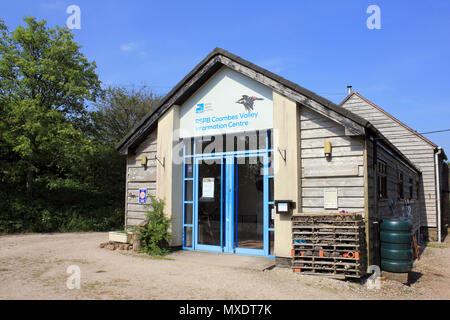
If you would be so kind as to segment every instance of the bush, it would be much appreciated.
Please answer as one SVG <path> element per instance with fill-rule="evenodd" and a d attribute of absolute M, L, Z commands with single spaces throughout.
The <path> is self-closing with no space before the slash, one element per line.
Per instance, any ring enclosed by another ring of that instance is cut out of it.
<path fill-rule="evenodd" d="M 35 197 L 27 197 L 25 190 L 18 185 L 0 185 L 0 233 L 39 232 L 48 232 L 109 231 L 123 228 L 123 199 L 114 199 L 109 192 L 100 193 L 92 191 L 87 187 L 82 188 L 71 186 L 60 186 L 50 188 L 46 185 L 37 183 Z"/>
<path fill-rule="evenodd" d="M 169 230 L 172 219 L 166 217 L 163 212 L 165 203 L 162 199 L 157 199 L 154 197 L 150 196 L 150 206 L 147 206 L 149 210 L 146 214 L 146 225 L 141 227 L 137 227 L 136 230 L 138 234 L 138 238 L 141 242 L 142 247 L 141 251 L 154 256 L 163 256 L 169 253 L 169 241 L 171 237 Z"/>

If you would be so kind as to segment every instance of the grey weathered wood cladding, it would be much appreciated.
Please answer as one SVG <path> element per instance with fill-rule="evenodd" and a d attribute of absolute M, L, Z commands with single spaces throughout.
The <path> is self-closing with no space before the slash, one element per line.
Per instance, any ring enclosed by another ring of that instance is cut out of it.
<path fill-rule="evenodd" d="M 420 222 L 422 226 L 436 227 L 436 220 L 437 216 L 436 209 L 436 187 L 435 176 L 434 155 L 436 146 L 422 137 L 413 132 L 408 128 L 369 102 L 358 94 L 354 93 L 342 104 L 342 107 L 366 119 L 371 123 L 422 171 L 422 180 L 420 193 L 421 207 L 421 220 Z"/>
<path fill-rule="evenodd" d="M 139 204 L 138 190 L 143 188 L 147 190 L 147 195 L 156 196 L 156 162 L 155 158 L 157 150 L 157 129 L 155 129 L 136 149 L 134 154 L 128 154 L 127 159 L 126 184 L 126 200 L 125 211 L 126 226 L 132 226 L 139 223 L 145 219 L 146 206 Z M 141 163 L 142 156 L 146 156 L 148 160 L 146 169 Z"/>
<path fill-rule="evenodd" d="M 347 136 L 343 126 L 305 107 L 301 107 L 300 117 L 302 184 L 301 192 L 302 196 L 302 212 L 324 212 L 324 202 L 323 191 L 328 188 L 336 188 L 338 193 L 338 209 L 352 212 L 367 211 L 371 219 L 379 219 L 402 215 L 402 208 L 406 208 L 403 200 L 399 201 L 394 213 L 390 209 L 387 199 L 378 199 L 376 195 L 376 177 L 374 161 L 381 159 L 387 163 L 388 199 L 397 199 L 398 173 L 402 172 L 404 176 L 404 192 L 405 198 L 409 198 L 409 178 L 418 181 L 419 177 L 418 173 L 404 164 L 387 146 L 384 147 L 388 152 L 379 147 L 377 156 L 373 154 L 373 143 L 367 136 Z M 418 226 L 418 202 L 412 199 L 410 205 L 416 230 Z M 323 149 L 325 140 L 332 144 L 332 155 L 329 160 L 324 157 Z M 364 148 L 368 149 L 364 158 Z M 412 188 L 416 191 L 416 182 Z M 366 187 L 368 191 L 366 195 L 365 191 Z"/>
<path fill-rule="evenodd" d="M 324 212 L 324 190 L 328 188 L 336 188 L 338 193 L 338 206 L 340 210 L 346 210 L 350 212 L 364 211 L 364 171 L 359 169 L 364 167 L 363 151 L 363 138 L 359 136 L 353 136 L 349 137 L 345 135 L 345 130 L 343 126 L 308 108 L 301 106 L 300 115 L 300 131 L 301 139 L 300 146 L 302 186 L 301 190 L 302 196 L 302 213 Z M 325 141 L 330 141 L 332 145 L 332 156 L 329 160 L 325 158 L 323 149 Z"/>

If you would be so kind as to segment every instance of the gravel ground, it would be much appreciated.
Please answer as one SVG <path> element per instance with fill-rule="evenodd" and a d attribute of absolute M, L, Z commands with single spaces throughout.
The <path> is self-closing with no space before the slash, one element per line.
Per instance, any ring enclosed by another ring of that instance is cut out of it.
<path fill-rule="evenodd" d="M 0 236 L 0 299 L 201 299 L 399 299 L 450 299 L 450 244 L 448 238 L 444 248 L 427 247 L 424 252 L 420 261 L 416 261 L 414 269 L 415 282 L 408 286 L 389 280 L 382 281 L 380 290 L 369 290 L 364 281 L 346 281 L 295 274 L 290 269 L 278 268 L 263 271 L 260 267 L 268 263 L 261 258 L 183 251 L 176 252 L 163 259 L 154 259 L 145 255 L 119 250 L 113 251 L 99 248 L 99 243 L 107 241 L 107 233 L 65 233 L 63 234 L 33 234 Z M 81 271 L 81 289 L 67 289 L 66 282 L 68 277 L 67 268 L 71 265 L 78 265 Z"/>

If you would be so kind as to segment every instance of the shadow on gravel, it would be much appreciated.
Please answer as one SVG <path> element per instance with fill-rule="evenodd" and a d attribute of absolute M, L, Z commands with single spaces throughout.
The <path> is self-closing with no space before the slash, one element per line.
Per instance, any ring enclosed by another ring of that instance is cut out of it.
<path fill-rule="evenodd" d="M 422 273 L 413 271 L 410 271 L 408 275 L 408 281 L 407 285 L 409 285 L 409 286 L 417 282 L 423 275 Z"/>

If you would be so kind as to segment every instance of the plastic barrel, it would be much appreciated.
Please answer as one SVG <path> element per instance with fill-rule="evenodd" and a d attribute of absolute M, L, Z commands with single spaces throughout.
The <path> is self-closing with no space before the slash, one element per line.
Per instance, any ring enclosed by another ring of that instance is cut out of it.
<path fill-rule="evenodd" d="M 411 249 L 405 249 L 407 250 L 401 249 L 388 249 L 383 247 L 382 249 L 381 247 L 381 256 L 386 259 L 393 260 L 404 260 L 411 261 L 413 256 L 413 250 Z"/>
<path fill-rule="evenodd" d="M 412 233 L 408 232 L 403 232 L 385 231 L 381 231 L 380 235 L 381 241 L 382 242 L 396 244 L 411 244 L 412 238 Z"/>
<path fill-rule="evenodd" d="M 381 255 L 381 269 L 390 272 L 402 273 L 411 271 L 413 263 L 412 244 L 413 239 L 412 228 L 412 224 L 410 220 L 396 220 L 384 219 L 380 225 Z"/>
<path fill-rule="evenodd" d="M 383 259 L 382 257 L 381 262 L 381 269 L 387 271 L 395 273 L 405 273 L 411 271 L 413 263 L 412 261 L 391 260 Z"/>
<path fill-rule="evenodd" d="M 381 230 L 384 231 L 402 231 L 411 232 L 412 228 L 412 222 L 409 220 L 383 220 L 381 224 Z"/>

